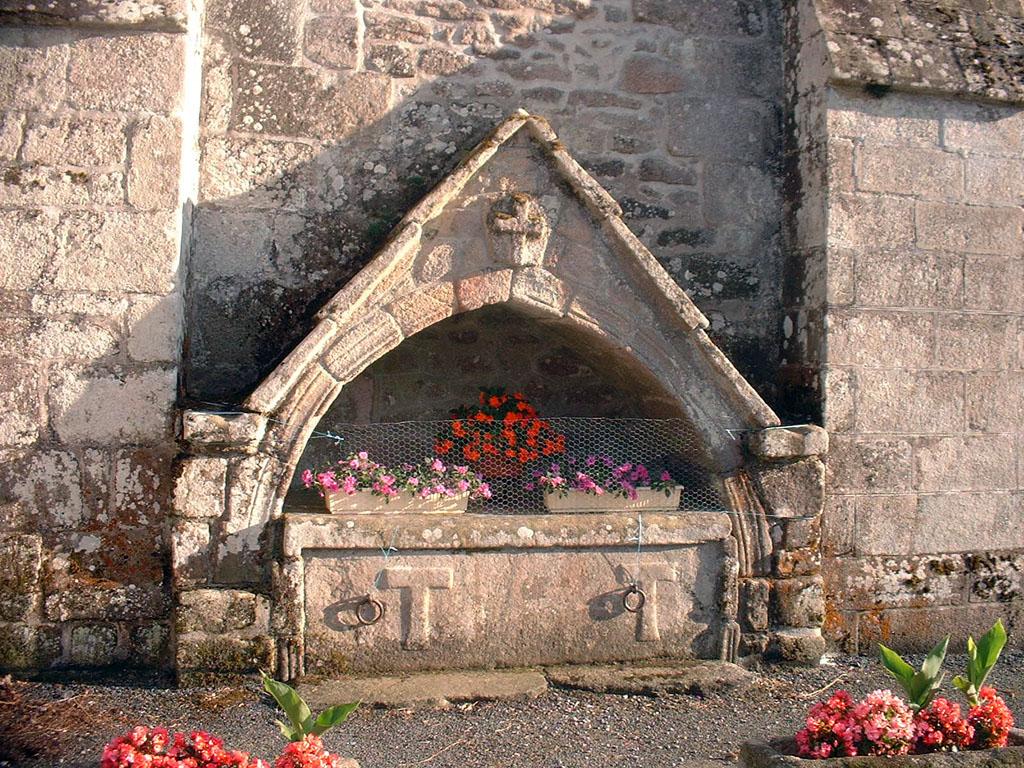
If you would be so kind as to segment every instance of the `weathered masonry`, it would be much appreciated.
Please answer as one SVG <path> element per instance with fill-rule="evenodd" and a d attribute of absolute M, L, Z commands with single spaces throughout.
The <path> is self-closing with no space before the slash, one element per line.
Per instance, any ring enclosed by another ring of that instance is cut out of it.
<path fill-rule="evenodd" d="M 0 403 L 0 583 L 0 668 L 22 670 L 131 664 L 207 674 L 275 666 L 282 677 L 347 668 L 405 669 L 661 656 L 816 658 L 826 645 L 866 651 L 881 637 L 906 650 L 930 645 L 935 633 L 1016 621 L 1024 576 L 1021 447 L 1024 412 L 1024 112 L 1024 12 L 1019 1 L 777 0 L 670 2 L 659 0 L 194 0 L 31 3 L 0 1 Z M 691 427 L 720 505 L 647 517 L 642 565 L 651 602 L 628 617 L 601 600 L 635 578 L 635 515 L 464 515 L 446 522 L 315 515 L 296 502 L 293 473 L 318 449 L 309 431 L 340 422 L 433 418 L 474 385 L 503 382 L 529 388 L 548 415 L 684 420 Z M 378 582 L 390 610 L 380 624 L 354 630 L 343 605 L 380 572 L 379 549 L 393 540 L 399 553 Z M 527 623 L 522 611 L 546 616 L 533 637 L 504 635 Z M 487 623 L 497 610 L 509 610 L 508 626 Z M 500 584 L 518 592 L 499 608 Z"/>

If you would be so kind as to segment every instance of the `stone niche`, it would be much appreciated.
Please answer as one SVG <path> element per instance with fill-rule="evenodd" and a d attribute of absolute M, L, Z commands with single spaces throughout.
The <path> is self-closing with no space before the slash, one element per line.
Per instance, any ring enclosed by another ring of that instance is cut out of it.
<path fill-rule="evenodd" d="M 407 214 L 376 258 L 323 308 L 317 325 L 247 399 L 243 415 L 186 412 L 172 536 L 179 674 L 243 672 L 264 663 L 285 681 L 305 674 L 494 667 L 668 657 L 733 659 L 752 654 L 814 662 L 822 652 L 823 605 L 818 544 L 827 435 L 817 426 L 785 427 L 706 335 L 707 320 L 622 221 L 620 207 L 571 157 L 544 119 L 518 112 L 502 123 L 455 170 Z M 339 421 L 371 422 L 439 418 L 483 383 L 530 388 L 547 415 L 676 418 L 686 423 L 719 502 L 710 509 L 597 514 L 329 515 L 303 502 L 294 482 L 297 469 L 314 463 L 319 449 L 312 433 Z M 235 625 L 206 606 L 266 605 Z M 511 335 L 537 340 L 502 348 Z"/>

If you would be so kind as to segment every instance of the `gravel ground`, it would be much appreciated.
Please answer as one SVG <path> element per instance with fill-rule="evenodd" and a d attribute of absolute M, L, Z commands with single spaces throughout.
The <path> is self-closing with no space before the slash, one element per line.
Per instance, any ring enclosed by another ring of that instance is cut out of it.
<path fill-rule="evenodd" d="M 794 732 L 810 704 L 833 688 L 846 688 L 856 696 L 891 683 L 874 660 L 857 657 L 835 657 L 816 668 L 763 667 L 752 686 L 735 694 L 642 696 L 605 695 L 555 689 L 532 701 L 466 704 L 446 711 L 358 710 L 347 723 L 328 733 L 324 740 L 331 751 L 358 759 L 363 768 L 479 768 L 495 766 L 522 766 L 532 768 L 601 768 L 605 766 L 690 766 L 706 768 L 734 763 L 741 741 Z M 36 715 L 30 721 L 50 735 L 42 743 L 57 743 L 51 754 L 30 759 L 16 758 L 0 765 L 36 768 L 43 766 L 96 766 L 106 740 L 138 723 L 161 724 L 179 731 L 200 728 L 222 735 L 228 745 L 266 757 L 273 757 L 281 745 L 272 704 L 260 696 L 256 682 L 241 688 L 211 688 L 180 690 L 137 679 L 134 683 L 17 684 L 13 690 Z M 1024 677 L 1020 674 L 1024 653 L 1006 654 L 990 677 L 1020 721 L 1024 720 Z M 949 657 L 945 668 L 955 671 L 963 666 L 962 657 Z M 9 747 L 19 734 L 0 732 L 0 744 Z M 11 708 L 10 690 L 0 698 L 0 710 Z"/>

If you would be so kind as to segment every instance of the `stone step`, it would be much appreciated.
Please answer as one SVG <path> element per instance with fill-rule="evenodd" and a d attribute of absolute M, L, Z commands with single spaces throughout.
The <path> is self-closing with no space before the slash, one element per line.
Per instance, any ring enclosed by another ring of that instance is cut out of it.
<path fill-rule="evenodd" d="M 653 695 L 670 694 L 704 694 L 748 685 L 754 678 L 753 674 L 732 663 L 717 661 L 671 661 L 652 664 L 571 665 L 517 670 L 477 670 L 413 673 L 401 675 L 352 676 L 318 680 L 310 679 L 298 686 L 298 690 L 314 710 L 346 702 L 359 701 L 368 706 L 388 708 L 445 708 L 462 702 L 523 699 L 541 696 L 550 686 L 614 694 Z"/>

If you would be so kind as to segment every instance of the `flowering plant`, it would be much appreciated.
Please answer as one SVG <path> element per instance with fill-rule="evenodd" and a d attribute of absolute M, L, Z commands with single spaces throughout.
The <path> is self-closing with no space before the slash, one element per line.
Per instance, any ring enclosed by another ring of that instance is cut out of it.
<path fill-rule="evenodd" d="M 301 740 L 290 742 L 284 749 L 276 761 L 274 768 L 341 768 L 347 761 L 326 751 L 319 737 L 312 735 L 308 735 Z"/>
<path fill-rule="evenodd" d="M 306 469 L 302 474 L 302 482 L 306 488 L 316 488 L 322 497 L 327 493 L 342 492 L 348 495 L 367 490 L 386 500 L 405 494 L 424 498 L 451 497 L 469 494 L 472 499 L 490 498 L 491 492 L 488 484 L 466 466 L 447 464 L 435 457 L 425 459 L 417 465 L 405 464 L 395 467 L 389 467 L 372 461 L 366 451 L 355 453 L 323 470 Z"/>
<path fill-rule="evenodd" d="M 913 714 L 907 704 L 887 690 L 876 690 L 865 697 L 852 711 L 852 717 L 859 735 L 857 753 L 863 755 L 900 755 L 909 753 L 914 737 Z"/>
<path fill-rule="evenodd" d="M 447 456 L 453 452 L 466 462 L 476 462 L 489 457 L 501 457 L 524 464 L 538 459 L 562 454 L 565 450 L 565 436 L 553 429 L 550 423 L 540 418 L 537 411 L 521 392 L 507 393 L 503 388 L 481 388 L 478 397 L 478 404 L 458 407 L 450 412 L 450 422 L 436 439 L 434 449 L 438 455 Z"/>
<path fill-rule="evenodd" d="M 977 749 L 983 749 L 1007 746 L 1010 729 L 1014 723 L 1012 715 L 1004 701 L 992 687 L 986 686 L 981 688 L 978 694 L 979 704 L 970 708 L 968 715 L 968 722 L 974 731 L 972 746 Z"/>
<path fill-rule="evenodd" d="M 105 747 L 101 761 L 101 768 L 133 768 L 137 766 L 147 766 L 151 768 L 216 768 L 226 767 L 241 768 L 267 768 L 266 764 L 258 758 L 251 758 L 247 753 L 225 749 L 222 740 L 206 732 L 198 731 L 191 733 L 188 737 L 180 733 L 171 734 L 164 728 L 148 728 L 144 726 L 137 726 L 128 733 L 113 739 Z"/>
<path fill-rule="evenodd" d="M 961 714 L 960 705 L 941 697 L 935 699 L 925 708 L 919 710 L 915 716 L 913 752 L 924 753 L 940 751 L 960 751 L 970 747 L 974 737 L 974 728 Z"/>
<path fill-rule="evenodd" d="M 831 757 L 853 756 L 857 754 L 856 743 L 859 737 L 859 733 L 852 718 L 853 700 L 846 690 L 838 690 L 827 700 L 814 704 L 810 709 L 803 728 L 795 736 L 799 756 L 820 759 Z"/>
<path fill-rule="evenodd" d="M 545 472 L 535 471 L 531 480 L 523 486 L 528 492 L 540 487 L 546 493 L 565 495 L 571 490 L 581 491 L 588 494 L 601 495 L 607 494 L 632 499 L 637 498 L 637 488 L 642 487 L 664 492 L 669 497 L 676 484 L 669 471 L 662 471 L 654 478 L 644 464 L 627 461 L 620 462 L 607 455 L 589 455 L 582 460 L 571 456 L 564 462 L 554 462 Z"/>

